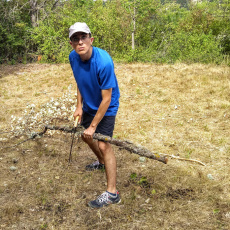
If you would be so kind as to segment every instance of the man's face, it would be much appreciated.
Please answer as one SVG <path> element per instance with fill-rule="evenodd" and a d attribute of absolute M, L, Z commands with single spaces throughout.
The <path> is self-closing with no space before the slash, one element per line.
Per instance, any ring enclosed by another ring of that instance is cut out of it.
<path fill-rule="evenodd" d="M 74 50 L 82 57 L 89 55 L 89 54 L 91 51 L 91 49 L 94 38 L 89 36 L 89 34 L 81 32 L 76 32 L 78 33 L 75 33 L 71 36 L 70 43 Z"/>

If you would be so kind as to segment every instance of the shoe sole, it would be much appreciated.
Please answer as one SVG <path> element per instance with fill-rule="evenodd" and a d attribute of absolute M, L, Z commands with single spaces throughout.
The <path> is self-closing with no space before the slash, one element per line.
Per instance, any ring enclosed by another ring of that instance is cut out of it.
<path fill-rule="evenodd" d="M 91 169 L 89 168 L 85 168 L 86 171 L 94 171 L 101 170 L 102 171 L 106 169 L 104 168 L 98 168 L 94 169 L 96 168 Z"/>
<path fill-rule="evenodd" d="M 110 205 L 111 204 L 119 204 L 121 202 L 121 198 L 118 202 L 114 203 L 106 204 L 101 207 L 99 207 L 91 206 L 90 202 L 89 201 L 88 206 L 92 208 L 93 209 L 97 209 L 105 207 Z"/>

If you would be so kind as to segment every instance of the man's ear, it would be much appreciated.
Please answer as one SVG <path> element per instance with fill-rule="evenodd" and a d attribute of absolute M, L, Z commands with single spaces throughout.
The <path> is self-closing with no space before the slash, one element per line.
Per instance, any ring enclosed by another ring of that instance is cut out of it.
<path fill-rule="evenodd" d="M 94 37 L 92 37 L 90 38 L 91 42 L 91 46 L 94 40 Z"/>
<path fill-rule="evenodd" d="M 72 47 L 73 44 L 72 41 L 70 39 L 69 43 Z"/>

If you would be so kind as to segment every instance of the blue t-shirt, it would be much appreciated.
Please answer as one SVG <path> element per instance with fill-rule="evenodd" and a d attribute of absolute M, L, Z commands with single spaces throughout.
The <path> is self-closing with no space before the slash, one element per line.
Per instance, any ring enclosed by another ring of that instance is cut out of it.
<path fill-rule="evenodd" d="M 69 55 L 69 59 L 77 85 L 83 99 L 83 111 L 84 111 L 94 116 L 96 113 L 102 100 L 101 91 L 112 88 L 112 95 L 111 102 L 105 116 L 115 116 L 118 110 L 119 104 L 119 100 L 120 94 L 117 79 L 114 70 L 114 65 L 111 57 L 106 51 L 96 47 L 93 47 L 92 54 L 91 58 L 87 61 L 82 61 L 80 57 L 74 49 Z"/>

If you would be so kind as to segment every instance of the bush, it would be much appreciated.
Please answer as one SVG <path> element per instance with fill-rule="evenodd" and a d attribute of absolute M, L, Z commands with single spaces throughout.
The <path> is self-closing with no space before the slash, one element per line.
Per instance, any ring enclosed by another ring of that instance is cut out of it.
<path fill-rule="evenodd" d="M 178 61 L 190 63 L 194 62 L 209 63 L 220 63 L 223 57 L 221 53 L 221 50 L 219 42 L 215 38 L 211 33 L 207 34 L 201 33 L 203 34 L 181 32 L 176 34 L 175 34 L 170 37 L 168 49 L 167 48 L 166 55 L 168 56 L 168 60 L 173 62 Z"/>

